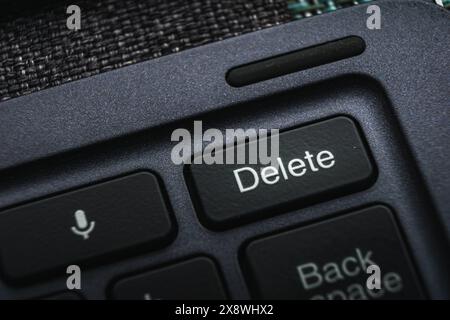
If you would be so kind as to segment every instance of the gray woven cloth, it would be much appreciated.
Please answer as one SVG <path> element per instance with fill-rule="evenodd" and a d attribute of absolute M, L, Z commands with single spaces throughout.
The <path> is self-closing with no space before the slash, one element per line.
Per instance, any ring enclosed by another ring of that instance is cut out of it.
<path fill-rule="evenodd" d="M 66 13 L 67 3 L 61 2 L 27 12 L 22 12 L 20 16 L 2 17 L 0 24 L 0 101 L 8 99 L 131 64 L 212 42 L 286 22 L 291 20 L 285 0 L 258 0 L 254 1 L 236 0 L 170 0 L 166 1 L 152 0 L 78 0 L 72 1 L 81 7 L 82 19 L 82 27 L 80 31 L 69 31 L 66 26 Z"/>

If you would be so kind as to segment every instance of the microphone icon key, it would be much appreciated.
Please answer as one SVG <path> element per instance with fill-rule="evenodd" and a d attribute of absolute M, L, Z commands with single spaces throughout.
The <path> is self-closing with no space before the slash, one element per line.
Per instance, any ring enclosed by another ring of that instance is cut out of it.
<path fill-rule="evenodd" d="M 82 210 L 78 210 L 74 213 L 75 221 L 76 225 L 71 227 L 71 230 L 74 234 L 82 236 L 86 241 L 89 237 L 89 234 L 92 232 L 95 226 L 95 221 L 92 221 L 88 222 L 86 216 L 85 212 Z"/>

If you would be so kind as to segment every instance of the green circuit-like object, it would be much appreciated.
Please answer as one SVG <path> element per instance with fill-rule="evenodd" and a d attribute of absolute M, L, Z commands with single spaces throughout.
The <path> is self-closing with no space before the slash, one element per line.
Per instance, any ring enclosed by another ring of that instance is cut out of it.
<path fill-rule="evenodd" d="M 361 4 L 369 3 L 375 0 L 288 0 L 288 9 L 292 15 L 294 19 L 300 19 L 329 12 L 335 11 L 339 9 Z M 442 0 L 442 4 L 445 9 L 450 9 L 450 0 Z"/>
<path fill-rule="evenodd" d="M 300 19 L 329 12 L 335 11 L 339 9 L 361 4 L 372 2 L 374 0 L 288 0 L 288 8 L 292 15 L 296 19 Z"/>

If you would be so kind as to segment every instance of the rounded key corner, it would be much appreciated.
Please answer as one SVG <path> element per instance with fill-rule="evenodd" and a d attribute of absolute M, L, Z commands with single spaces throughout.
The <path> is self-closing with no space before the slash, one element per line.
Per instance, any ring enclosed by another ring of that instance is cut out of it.
<path fill-rule="evenodd" d="M 368 149 L 368 145 L 364 134 L 362 126 L 361 126 L 359 121 L 353 115 L 347 114 L 339 114 L 334 117 L 327 120 L 333 122 L 340 122 L 341 125 L 349 128 L 350 129 L 355 130 L 358 134 L 363 143 L 365 148 Z M 325 121 L 320 121 L 316 124 L 320 124 L 324 122 Z"/>
<path fill-rule="evenodd" d="M 149 238 L 147 245 L 142 246 L 145 247 L 151 252 L 161 250 L 171 246 L 175 241 L 177 237 L 178 233 L 178 226 L 175 221 L 171 216 L 168 223 L 164 226 L 164 230 L 159 234 L 159 238 L 155 241 L 154 239 Z"/>
<path fill-rule="evenodd" d="M 208 256 L 204 255 L 199 255 L 201 256 L 196 256 L 188 260 L 190 262 L 204 262 L 210 265 L 210 266 L 217 267 L 216 263 L 214 259 Z"/>
<path fill-rule="evenodd" d="M 340 121 L 345 122 L 351 126 L 357 128 L 359 127 L 358 121 L 352 115 L 344 114 L 340 114 L 330 119 L 331 120 L 336 120 Z"/>
<path fill-rule="evenodd" d="M 397 220 L 395 210 L 390 206 L 384 203 L 376 203 L 366 208 L 365 209 L 368 210 L 373 210 L 374 213 L 383 215 L 389 218 L 393 225 L 398 229 L 400 228 L 399 222 Z M 364 211 L 365 210 L 363 209 L 360 211 Z"/>
<path fill-rule="evenodd" d="M 198 208 L 196 211 L 200 222 L 203 227 L 209 230 L 216 232 L 222 232 L 227 230 L 233 228 L 233 223 L 231 222 L 227 219 L 216 219 L 210 215 L 205 214 L 205 213 L 202 208 Z"/>
<path fill-rule="evenodd" d="M 375 163 L 371 156 L 368 153 L 367 158 L 367 163 L 369 167 L 369 168 L 366 173 L 366 174 L 361 177 L 361 190 L 366 190 L 370 188 L 375 184 L 377 180 L 379 175 L 378 168 Z"/>

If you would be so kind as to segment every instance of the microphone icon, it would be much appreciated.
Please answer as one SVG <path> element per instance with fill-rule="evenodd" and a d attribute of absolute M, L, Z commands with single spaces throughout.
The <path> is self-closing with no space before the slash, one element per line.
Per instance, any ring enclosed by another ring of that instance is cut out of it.
<path fill-rule="evenodd" d="M 71 231 L 75 234 L 81 236 L 86 240 L 89 238 L 89 235 L 93 230 L 95 226 L 95 221 L 88 222 L 86 216 L 85 212 L 82 210 L 77 210 L 74 214 L 76 226 L 71 226 Z"/>

